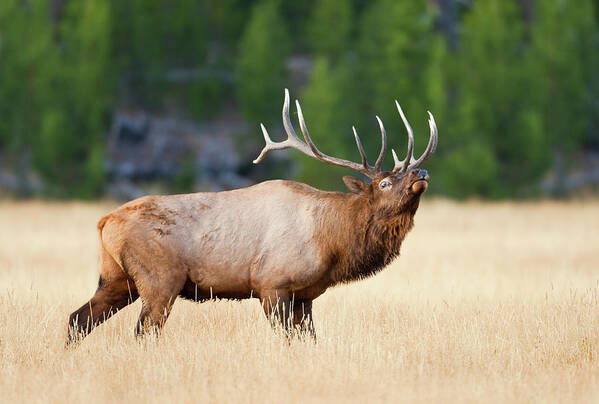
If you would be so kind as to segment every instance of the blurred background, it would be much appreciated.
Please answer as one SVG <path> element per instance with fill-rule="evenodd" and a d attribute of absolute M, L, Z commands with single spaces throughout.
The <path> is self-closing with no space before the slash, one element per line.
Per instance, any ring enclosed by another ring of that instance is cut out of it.
<path fill-rule="evenodd" d="M 389 143 L 402 157 L 408 138 L 392 100 L 398 99 L 415 131 L 417 154 L 422 152 L 428 140 L 427 109 L 434 114 L 441 134 L 436 154 L 424 165 L 431 172 L 431 192 L 454 198 L 530 198 L 598 194 L 599 182 L 599 2 L 591 0 L 315 0 L 311 1 L 245 0 L 1 0 L 0 5 L 0 194 L 6 196 L 64 198 L 133 198 L 144 194 L 224 190 L 248 185 L 270 178 L 292 178 L 326 189 L 342 189 L 341 175 L 352 173 L 325 165 L 294 151 L 273 152 L 258 166 L 251 163 L 264 145 L 259 123 L 266 124 L 274 140 L 283 140 L 281 116 L 284 88 L 290 89 L 292 99 L 300 98 L 310 133 L 318 147 L 329 155 L 360 161 L 350 128 L 355 124 L 372 162 L 378 153 L 380 136 L 374 115 L 379 115 L 387 128 Z M 392 167 L 390 152 L 384 165 Z"/>

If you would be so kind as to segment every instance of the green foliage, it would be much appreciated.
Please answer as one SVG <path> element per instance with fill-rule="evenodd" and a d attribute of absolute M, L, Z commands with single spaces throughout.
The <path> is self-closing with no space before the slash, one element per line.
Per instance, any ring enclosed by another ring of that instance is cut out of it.
<path fill-rule="evenodd" d="M 193 156 L 189 155 L 185 159 L 182 164 L 180 169 L 175 178 L 169 183 L 170 187 L 170 191 L 174 193 L 185 193 L 192 192 L 196 181 L 196 174 L 194 160 Z"/>
<path fill-rule="evenodd" d="M 203 21 L 207 28 L 207 37 L 213 40 L 219 40 L 228 46 L 235 47 L 241 36 L 245 27 L 246 18 L 250 11 L 253 2 L 245 0 L 203 0 Z"/>
<path fill-rule="evenodd" d="M 43 0 L 32 0 L 26 4 L 17 0 L 7 0 L 0 3 L 0 117 L 0 149 L 8 151 L 4 155 L 9 159 L 8 163 L 14 167 L 19 181 L 17 193 L 24 197 L 31 191 L 27 178 L 29 167 L 29 157 L 36 148 L 41 121 L 41 112 L 46 105 L 45 95 L 51 90 L 52 68 L 56 61 L 56 55 L 52 41 L 52 28 L 48 19 L 47 2 Z"/>
<path fill-rule="evenodd" d="M 422 151 L 426 145 L 428 129 L 425 112 L 431 107 L 431 97 L 442 97 L 440 88 L 439 66 L 432 63 L 434 58 L 441 52 L 442 46 L 433 33 L 434 13 L 428 6 L 429 1 L 421 0 L 408 2 L 389 0 L 373 1 L 363 15 L 361 23 L 360 57 L 363 80 L 362 94 L 367 94 L 371 104 L 368 108 L 371 115 L 378 114 L 383 121 L 389 135 L 389 144 L 401 154 L 403 147 L 407 142 L 405 131 L 394 104 L 394 99 L 398 99 L 416 134 L 416 151 Z M 436 104 L 442 105 L 442 101 L 436 100 Z"/>
<path fill-rule="evenodd" d="M 598 52 L 588 51 L 597 46 L 597 28 L 591 0 L 581 0 L 573 8 L 568 2 L 555 0 L 544 0 L 537 3 L 537 18 L 532 30 L 532 54 L 536 62 L 535 73 L 538 82 L 537 97 L 542 113 L 543 130 L 552 148 L 572 152 L 586 136 L 590 126 L 592 117 L 592 102 L 589 86 L 599 70 Z"/>
<path fill-rule="evenodd" d="M 106 3 L 89 0 L 70 3 L 58 31 L 51 25 L 45 0 L 38 0 L 26 4 L 16 1 L 3 2 L 0 11 L 4 36 L 0 74 L 2 78 L 0 89 L 3 101 L 1 105 L 8 118 L 2 137 L 8 145 L 18 153 L 32 152 L 34 166 L 46 182 L 48 194 L 56 196 L 71 196 L 88 197 L 99 195 L 103 184 L 103 163 L 102 150 L 107 123 L 105 115 L 109 105 L 112 84 L 110 80 L 108 61 L 110 46 L 107 31 L 109 27 L 109 10 Z"/>
<path fill-rule="evenodd" d="M 304 117 L 311 136 L 316 145 L 323 153 L 334 156 L 359 161 L 359 157 L 353 137 L 351 126 L 356 116 L 356 107 L 352 102 L 352 73 L 347 64 L 341 64 L 337 68 L 333 68 L 326 58 L 321 58 L 316 61 L 310 79 L 310 85 L 301 96 Z M 342 189 L 341 175 L 354 173 L 341 168 L 330 166 L 324 167 L 323 163 L 298 153 L 296 159 L 300 164 L 299 178 L 313 185 L 331 189 Z"/>
<path fill-rule="evenodd" d="M 480 141 L 473 141 L 443 154 L 442 166 L 440 170 L 434 172 L 434 180 L 433 184 L 438 183 L 442 184 L 443 190 L 447 195 L 455 198 L 462 199 L 474 195 L 493 195 L 497 192 L 494 187 L 494 183 L 490 179 L 496 178 L 499 174 L 497 162 L 492 149 L 489 145 Z"/>
<path fill-rule="evenodd" d="M 140 0 L 124 1 L 112 0 L 113 17 L 118 21 L 127 21 L 115 25 L 111 34 L 123 84 L 122 95 L 128 102 L 135 103 L 152 108 L 178 107 L 200 117 L 216 108 L 218 98 L 222 96 L 225 86 L 223 82 L 215 79 L 215 72 L 220 66 L 220 60 L 207 64 L 209 29 L 215 29 L 207 20 L 207 16 L 213 16 L 224 24 L 222 29 L 231 30 L 229 23 L 223 20 L 224 16 L 217 13 L 210 14 L 212 2 L 199 2 L 195 0 Z M 221 7 L 233 7 L 232 1 L 225 1 Z M 239 19 L 238 14 L 231 13 L 232 20 Z"/>
<path fill-rule="evenodd" d="M 289 41 L 285 27 L 279 11 L 279 3 L 275 0 L 263 0 L 255 5 L 252 10 L 251 17 L 240 44 L 239 59 L 237 66 L 237 80 L 238 98 L 245 116 L 252 124 L 259 122 L 270 123 L 276 121 L 282 98 L 282 91 L 286 84 L 286 62 L 290 49 Z"/>
<path fill-rule="evenodd" d="M 576 7 L 569 6 L 567 2 L 555 0 L 540 1 L 536 8 L 537 18 L 532 28 L 532 39 L 531 54 L 536 63 L 532 67 L 536 81 L 536 100 L 540 113 L 540 125 L 547 143 L 550 157 L 554 158 L 554 170 L 558 177 L 558 187 L 554 192 L 559 195 L 564 192 L 560 187 L 565 173 L 562 161 L 573 162 L 581 145 L 590 141 L 599 111 L 597 102 L 599 98 L 599 88 L 597 82 L 599 67 L 598 37 L 592 2 L 588 0 L 581 0 Z"/>
<path fill-rule="evenodd" d="M 317 56 L 324 56 L 328 57 L 332 60 L 337 60 L 347 52 L 352 29 L 353 15 L 352 6 L 350 0 L 318 0 L 315 5 L 312 17 L 309 26 L 310 42 L 314 51 Z"/>
<path fill-rule="evenodd" d="M 42 0 L 32 0 L 26 5 L 17 0 L 8 0 L 0 2 L 0 114 L 1 118 L 0 146 L 8 147 L 14 151 L 20 151 L 31 144 L 39 126 L 39 110 L 42 106 L 41 96 L 48 90 L 48 67 L 55 58 L 55 53 L 52 44 L 52 27 L 48 20 L 47 2 Z"/>
<path fill-rule="evenodd" d="M 465 194 L 448 180 L 444 185 L 447 192 L 465 197 L 474 194 L 496 197 L 505 196 L 511 192 L 526 193 L 546 167 L 547 143 L 541 131 L 539 110 L 534 102 L 534 75 L 530 67 L 534 62 L 526 48 L 524 24 L 520 17 L 520 11 L 514 1 L 491 0 L 477 3 L 463 21 L 463 37 L 459 53 L 458 78 L 455 83 L 457 94 L 457 107 L 454 117 L 453 145 L 447 147 L 447 158 L 457 165 L 460 160 L 466 167 L 455 172 L 473 172 L 479 168 L 468 157 L 472 156 L 473 144 L 480 144 L 489 167 L 498 167 L 494 170 L 486 170 L 489 175 L 485 182 L 477 181 L 475 177 L 462 176 L 461 181 L 471 182 Z"/>
<path fill-rule="evenodd" d="M 358 73 L 354 58 L 348 53 L 352 26 L 352 4 L 346 0 L 342 1 L 320 0 L 315 6 L 310 25 L 310 36 L 314 51 L 317 56 L 310 75 L 309 84 L 301 98 L 305 109 L 304 115 L 316 146 L 326 154 L 347 159 L 360 159 L 353 138 L 351 126 L 355 125 L 360 128 L 362 110 L 360 99 L 355 96 L 359 89 L 354 81 Z M 300 166 L 298 178 L 313 185 L 329 189 L 345 189 L 340 177 L 345 174 L 356 174 L 340 167 L 329 166 L 323 169 L 323 163 L 303 155 L 296 158 Z M 367 138 L 366 149 L 371 144 Z"/>
<path fill-rule="evenodd" d="M 387 128 L 389 146 L 402 155 L 408 138 L 392 100 L 398 99 L 415 131 L 417 154 L 422 152 L 428 140 L 427 109 L 434 113 L 441 134 L 436 155 L 424 165 L 431 170 L 431 191 L 462 198 L 477 196 L 494 198 L 535 195 L 541 178 L 550 170 L 562 175 L 559 164 L 574 165 L 581 150 L 599 150 L 599 8 L 593 1 L 535 0 L 529 15 L 518 0 L 479 0 L 461 3 L 444 23 L 457 25 L 450 30 L 437 28 L 445 10 L 429 0 L 318 0 L 314 2 L 282 2 L 278 0 L 102 0 L 67 1 L 56 15 L 50 15 L 48 0 L 3 0 L 0 4 L 0 152 L 27 190 L 27 172 L 34 168 L 51 196 L 93 197 L 101 193 L 105 180 L 104 151 L 111 112 L 123 106 L 202 118 L 230 110 L 232 93 L 250 128 L 262 121 L 274 130 L 281 125 L 280 113 L 284 87 L 301 100 L 307 123 L 317 145 L 327 154 L 359 161 L 350 126 L 356 126 L 372 164 L 381 144 L 374 115 L 379 115 Z M 343 188 L 340 177 L 348 171 L 327 166 L 299 153 L 289 152 L 299 167 L 297 178 L 323 188 Z M 185 191 L 193 180 L 193 166 L 188 162 L 174 183 L 176 188 Z M 299 56 L 311 63 L 288 70 L 289 56 Z M 259 177 L 274 175 L 276 164 L 266 162 Z M 441 32 L 459 32 L 447 47 Z"/>
<path fill-rule="evenodd" d="M 174 2 L 167 0 L 133 0 L 131 7 L 133 11 L 133 27 L 132 46 L 138 59 L 137 62 L 145 68 L 150 76 L 164 73 L 167 68 L 187 66 L 205 57 L 206 35 L 204 25 L 206 24 L 202 21 L 203 11 L 200 2 L 192 0 L 178 0 Z"/>
<path fill-rule="evenodd" d="M 59 28 L 59 49 L 56 63 L 48 66 L 51 70 L 52 84 L 47 93 L 43 95 L 45 108 L 41 113 L 42 121 L 39 146 L 35 151 L 35 164 L 48 182 L 48 191 L 50 195 L 59 196 L 69 195 L 86 198 L 97 196 L 102 190 L 104 180 L 103 143 L 108 124 L 106 116 L 110 103 L 114 85 L 109 63 L 110 49 L 110 10 L 107 2 L 99 2 L 92 0 L 85 0 L 78 2 L 70 2 Z"/>

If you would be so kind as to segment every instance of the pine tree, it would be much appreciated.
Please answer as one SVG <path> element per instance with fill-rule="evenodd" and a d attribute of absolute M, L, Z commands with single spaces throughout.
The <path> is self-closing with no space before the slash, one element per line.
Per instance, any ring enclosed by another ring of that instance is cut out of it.
<path fill-rule="evenodd" d="M 443 162 L 445 169 L 440 178 L 446 192 L 454 196 L 465 197 L 472 194 L 494 197 L 506 196 L 513 192 L 524 195 L 534 192 L 534 185 L 547 166 L 547 142 L 542 133 L 540 113 L 535 103 L 535 88 L 533 62 L 526 46 L 524 24 L 516 2 L 500 0 L 477 1 L 463 22 L 463 35 L 459 52 L 455 57 L 459 61 L 458 76 L 455 81 L 457 95 L 456 102 L 458 109 L 453 119 L 452 143 L 446 146 L 447 156 Z"/>
<path fill-rule="evenodd" d="M 119 23 L 113 25 L 112 40 L 124 86 L 123 93 L 129 101 L 148 108 L 163 108 L 164 98 L 180 109 L 200 116 L 215 105 L 214 96 L 220 89 L 219 82 L 212 80 L 207 70 L 208 32 L 214 25 L 209 26 L 206 20 L 210 4 L 193 0 L 136 0 L 126 1 L 112 0 L 113 18 L 117 21 L 127 21 L 126 25 Z"/>
<path fill-rule="evenodd" d="M 33 0 L 25 3 L 17 0 L 0 1 L 0 25 L 1 29 L 0 52 L 0 117 L 0 146 L 11 152 L 6 154 L 16 169 L 20 183 L 19 193 L 23 195 L 30 191 L 27 176 L 30 167 L 29 156 L 35 147 L 40 126 L 40 117 L 44 104 L 41 98 L 49 91 L 48 70 L 51 69 L 56 60 L 52 42 L 52 29 L 45 0 Z"/>
<path fill-rule="evenodd" d="M 51 77 L 53 91 L 44 94 L 40 136 L 35 155 L 36 164 L 40 173 L 44 176 L 49 186 L 48 191 L 51 195 L 60 196 L 93 197 L 101 192 L 104 180 L 103 147 L 108 126 L 107 113 L 114 88 L 109 62 L 110 50 L 109 24 L 110 10 L 107 2 L 99 2 L 91 0 L 69 3 L 60 25 L 61 50 L 58 63 L 47 74 Z"/>
<path fill-rule="evenodd" d="M 429 131 L 426 112 L 429 108 L 439 119 L 444 102 L 443 77 L 439 76 L 445 53 L 443 43 L 433 32 L 434 12 L 425 0 L 409 1 L 380 0 L 372 3 L 363 15 L 360 26 L 361 30 L 359 52 L 362 76 L 360 93 L 367 94 L 372 103 L 369 107 L 370 115 L 379 114 L 384 121 L 389 137 L 389 144 L 400 154 L 407 142 L 406 133 L 394 104 L 394 99 L 398 100 L 411 123 L 416 135 L 416 152 L 424 151 Z"/>
<path fill-rule="evenodd" d="M 310 44 L 316 55 L 328 57 L 330 61 L 335 62 L 347 52 L 352 31 L 353 12 L 352 5 L 350 0 L 319 0 L 315 5 L 309 26 L 309 34 L 311 40 Z"/>
<path fill-rule="evenodd" d="M 238 98 L 245 116 L 253 124 L 260 122 L 268 123 L 275 122 L 280 124 L 278 117 L 281 103 L 281 95 L 287 78 L 286 62 L 290 46 L 284 22 L 279 13 L 279 3 L 275 0 L 263 0 L 253 7 L 250 20 L 247 26 L 240 44 L 240 51 L 237 69 L 237 78 Z"/>
<path fill-rule="evenodd" d="M 359 157 L 351 129 L 352 125 L 356 126 L 365 144 L 375 139 L 380 141 L 380 135 L 375 135 L 373 139 L 367 139 L 378 130 L 373 116 L 368 128 L 364 125 L 359 125 L 356 119 L 359 106 L 355 101 L 356 97 L 353 86 L 353 73 L 347 64 L 340 64 L 336 67 L 332 66 L 326 57 L 317 58 L 314 68 L 311 73 L 309 85 L 301 97 L 302 108 L 310 134 L 319 149 L 327 154 L 352 160 L 359 161 Z M 315 186 L 333 189 L 342 189 L 343 185 L 340 179 L 341 175 L 351 174 L 356 175 L 356 173 L 341 168 L 329 166 L 323 169 L 323 163 L 300 154 L 294 154 L 296 161 L 300 164 L 299 179 Z M 359 128 L 364 128 L 363 134 Z"/>
<path fill-rule="evenodd" d="M 538 85 L 538 100 L 542 113 L 542 129 L 555 156 L 572 156 L 573 152 L 581 149 L 592 125 L 593 114 L 593 82 L 599 69 L 599 62 L 597 46 L 598 33 L 591 0 L 581 0 L 574 6 L 561 0 L 538 0 L 536 6 L 536 13 L 533 28 L 532 50 Z M 558 173 L 563 173 L 565 167 L 556 167 Z"/>

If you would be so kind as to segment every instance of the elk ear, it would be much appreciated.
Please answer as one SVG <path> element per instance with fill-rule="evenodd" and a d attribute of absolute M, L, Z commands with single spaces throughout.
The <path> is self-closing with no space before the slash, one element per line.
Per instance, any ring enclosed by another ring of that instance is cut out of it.
<path fill-rule="evenodd" d="M 357 178 L 350 176 L 344 176 L 342 179 L 345 184 L 350 191 L 357 194 L 366 192 L 367 188 L 368 188 L 368 184 L 361 180 Z"/>

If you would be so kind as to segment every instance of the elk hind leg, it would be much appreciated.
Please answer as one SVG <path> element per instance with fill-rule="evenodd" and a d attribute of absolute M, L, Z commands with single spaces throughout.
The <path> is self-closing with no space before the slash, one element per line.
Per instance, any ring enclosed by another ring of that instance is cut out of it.
<path fill-rule="evenodd" d="M 137 290 L 134 284 L 124 273 L 118 264 L 103 250 L 101 258 L 101 273 L 97 289 L 93 297 L 69 316 L 68 333 L 66 344 L 68 346 L 86 336 L 96 327 L 120 310 L 136 300 L 138 296 Z"/>
<path fill-rule="evenodd" d="M 261 303 L 266 316 L 274 329 L 280 325 L 288 338 L 290 336 L 291 324 L 290 325 L 291 300 L 288 293 L 285 291 L 274 290 L 267 293 L 262 294 L 261 299 Z"/>
<path fill-rule="evenodd" d="M 297 300 L 293 302 L 293 309 L 292 320 L 293 326 L 295 330 L 299 331 L 300 335 L 306 335 L 310 337 L 316 342 L 316 335 L 313 322 L 312 309 L 312 300 Z"/>

